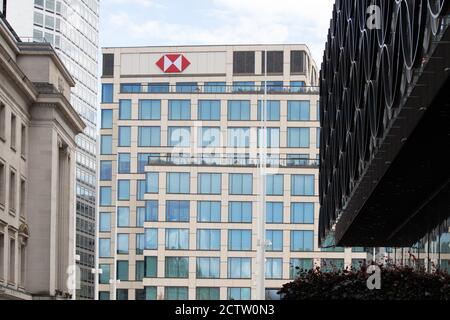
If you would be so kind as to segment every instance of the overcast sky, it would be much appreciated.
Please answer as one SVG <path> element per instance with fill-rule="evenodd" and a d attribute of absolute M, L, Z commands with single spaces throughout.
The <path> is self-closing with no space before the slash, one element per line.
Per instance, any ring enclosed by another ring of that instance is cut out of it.
<path fill-rule="evenodd" d="M 319 67 L 321 62 L 334 0 L 101 0 L 101 47 L 120 46 L 221 44 L 232 44 L 303 43 L 308 45 Z"/>

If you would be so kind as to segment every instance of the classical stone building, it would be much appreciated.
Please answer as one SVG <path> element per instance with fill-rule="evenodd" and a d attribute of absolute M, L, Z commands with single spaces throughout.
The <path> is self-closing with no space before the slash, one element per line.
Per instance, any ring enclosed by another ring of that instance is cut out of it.
<path fill-rule="evenodd" d="M 85 124 L 69 103 L 71 88 L 76 84 L 50 44 L 42 43 L 22 43 L 4 18 L 0 13 L 0 299 L 49 299 L 70 298 L 75 293 L 69 281 L 75 277 L 75 250 L 75 136 L 84 130 Z"/>

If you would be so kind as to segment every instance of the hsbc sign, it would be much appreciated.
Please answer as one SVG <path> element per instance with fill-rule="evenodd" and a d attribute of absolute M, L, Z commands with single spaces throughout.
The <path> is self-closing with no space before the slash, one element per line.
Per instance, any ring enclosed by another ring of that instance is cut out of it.
<path fill-rule="evenodd" d="M 166 54 L 161 57 L 156 63 L 157 66 L 165 73 L 180 73 L 184 71 L 190 64 L 190 63 L 184 55 L 180 54 Z"/>

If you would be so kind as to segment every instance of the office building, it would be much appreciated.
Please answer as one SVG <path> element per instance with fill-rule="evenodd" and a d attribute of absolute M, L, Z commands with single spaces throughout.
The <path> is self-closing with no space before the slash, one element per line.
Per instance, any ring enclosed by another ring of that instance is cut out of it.
<path fill-rule="evenodd" d="M 232 45 L 222 46 L 103 48 L 99 201 L 99 267 L 101 271 L 98 299 L 140 300 L 145 299 L 256 299 L 264 282 L 266 299 L 278 298 L 276 292 L 296 274 L 296 266 L 307 269 L 319 266 L 329 269 L 356 265 L 367 256 L 360 248 L 350 249 L 330 247 L 322 249 L 318 246 L 318 166 L 319 138 L 318 71 L 306 45 Z M 258 134 L 263 118 L 267 119 L 267 164 L 265 210 L 261 206 L 261 182 Z M 265 281 L 259 281 L 260 260 L 257 254 L 265 251 Z M 258 228 L 265 219 L 265 234 Z M 267 64 L 264 57 L 267 50 Z"/>
<path fill-rule="evenodd" d="M 336 1 L 321 71 L 321 118 L 322 122 L 320 184 L 321 211 L 320 216 L 320 239 L 325 242 L 330 233 L 334 234 L 336 244 L 345 246 L 383 247 L 397 261 L 409 260 L 431 271 L 439 267 L 448 270 L 450 258 L 450 154 L 450 111 L 449 107 L 450 69 L 450 1 L 441 1 L 426 5 L 419 1 L 380 2 L 381 26 L 366 23 L 367 10 L 366 1 Z"/>
<path fill-rule="evenodd" d="M 87 126 L 82 134 L 77 136 L 76 140 L 78 148 L 76 158 L 77 166 L 76 170 L 77 214 L 76 258 L 81 269 L 81 287 L 77 294 L 78 298 L 85 299 L 94 299 L 94 276 L 91 271 L 95 266 L 95 248 L 96 188 L 97 120 L 98 63 L 99 19 L 99 0 L 1 0 L 5 9 L 5 15 L 23 42 L 45 42 L 52 45 L 75 80 L 76 84 L 71 93 L 70 101 Z"/>
<path fill-rule="evenodd" d="M 76 84 L 51 45 L 44 43 L 22 43 L 0 12 L 0 300 L 8 299 L 69 299 L 74 297 L 75 282 L 69 281 L 75 271 L 75 154 L 76 147 L 75 136 L 83 131 L 86 126 L 70 104 L 70 88 Z"/>

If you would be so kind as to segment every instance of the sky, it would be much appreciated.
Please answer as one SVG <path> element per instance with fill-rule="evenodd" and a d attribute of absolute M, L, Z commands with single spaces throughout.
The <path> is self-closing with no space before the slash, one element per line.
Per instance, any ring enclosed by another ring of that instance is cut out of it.
<path fill-rule="evenodd" d="M 187 45 L 240 44 L 265 44 L 300 43 L 308 45 L 319 68 L 321 62 L 332 11 L 333 0 L 102 0 L 100 24 L 101 36 L 101 47 L 136 46 Z"/>

